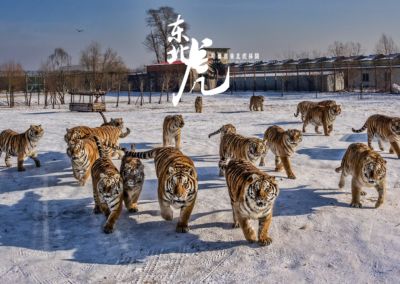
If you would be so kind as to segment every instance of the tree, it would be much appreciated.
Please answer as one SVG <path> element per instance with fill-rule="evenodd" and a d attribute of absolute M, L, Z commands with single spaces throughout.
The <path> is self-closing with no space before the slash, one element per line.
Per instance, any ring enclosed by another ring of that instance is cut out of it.
<path fill-rule="evenodd" d="M 395 53 L 399 52 L 399 48 L 391 37 L 383 33 L 379 39 L 375 47 L 375 52 L 378 54 L 382 54 L 386 55 Z"/>
<path fill-rule="evenodd" d="M 8 61 L 10 62 L 5 63 L 0 66 L 0 70 L 4 75 L 6 80 L 7 96 L 7 100 L 10 107 L 14 107 L 15 103 L 15 99 L 14 94 L 15 91 L 22 91 L 24 90 L 25 82 L 25 72 L 20 64 L 13 61 Z M 10 97 L 8 100 L 8 93 Z"/>
<path fill-rule="evenodd" d="M 149 51 L 154 52 L 157 63 L 159 63 L 162 61 L 167 62 L 168 52 L 172 46 L 178 47 L 178 44 L 174 41 L 168 42 L 169 32 L 171 28 L 168 25 L 176 21 L 178 15 L 172 7 L 164 6 L 157 9 L 151 9 L 146 12 L 147 15 L 146 20 L 147 26 L 150 27 L 150 33 L 146 37 L 143 43 Z M 188 24 L 185 22 L 179 26 L 186 32 L 189 28 Z M 187 42 L 182 36 L 182 44 L 185 44 Z"/>
<path fill-rule="evenodd" d="M 361 55 L 363 51 L 362 48 L 361 44 L 358 42 L 346 42 L 334 41 L 328 48 L 328 54 L 335 57 L 346 56 L 354 56 Z"/>
<path fill-rule="evenodd" d="M 53 53 L 49 56 L 45 66 L 41 66 L 44 72 L 45 70 L 47 79 L 48 89 L 53 95 L 57 95 L 59 99 L 61 104 L 65 104 L 65 93 L 67 92 L 68 86 L 67 88 L 68 78 L 67 74 L 68 70 L 66 68 L 71 65 L 71 57 L 64 49 L 60 48 L 56 48 Z M 54 106 L 55 101 L 52 105 Z"/>
<path fill-rule="evenodd" d="M 110 48 L 107 48 L 103 54 L 100 44 L 96 42 L 93 42 L 83 50 L 81 54 L 80 62 L 84 69 L 89 72 L 89 76 L 88 80 L 89 84 L 89 89 L 104 89 L 104 83 L 111 80 L 111 88 L 113 88 L 120 83 L 122 79 L 126 77 L 127 69 L 123 60 L 121 56 L 119 56 L 117 52 Z"/>

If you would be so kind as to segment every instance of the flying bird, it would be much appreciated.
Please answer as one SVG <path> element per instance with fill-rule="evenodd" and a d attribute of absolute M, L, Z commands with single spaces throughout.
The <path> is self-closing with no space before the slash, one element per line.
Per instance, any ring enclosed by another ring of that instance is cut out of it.
<path fill-rule="evenodd" d="M 84 31 L 84 29 L 80 29 L 76 28 L 76 31 L 79 33 Z"/>

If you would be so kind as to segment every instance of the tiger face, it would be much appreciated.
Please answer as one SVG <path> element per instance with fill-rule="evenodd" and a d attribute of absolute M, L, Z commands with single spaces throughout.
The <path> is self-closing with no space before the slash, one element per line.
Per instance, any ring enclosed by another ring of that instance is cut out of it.
<path fill-rule="evenodd" d="M 257 159 L 259 157 L 265 154 L 267 150 L 267 148 L 263 141 L 260 139 L 259 141 L 255 141 L 250 144 L 249 151 L 248 155 L 251 160 Z"/>
<path fill-rule="evenodd" d="M 341 114 L 341 106 L 339 105 L 330 105 L 329 108 L 329 113 L 332 115 L 337 116 Z"/>
<path fill-rule="evenodd" d="M 85 148 L 84 150 L 84 145 L 83 140 L 74 140 L 72 141 L 71 141 L 67 150 L 67 154 L 71 157 L 72 160 L 78 160 L 82 158 L 84 154 Z"/>
<path fill-rule="evenodd" d="M 43 137 L 44 133 L 44 131 L 41 125 L 30 125 L 29 131 L 29 135 L 32 140 L 38 140 Z"/>
<path fill-rule="evenodd" d="M 260 176 L 254 173 L 249 180 L 250 184 L 248 186 L 246 194 L 246 198 L 252 209 L 258 211 L 262 211 L 268 208 L 277 196 L 278 194 L 278 187 L 275 181 L 275 177 L 270 177 L 268 178 Z"/>
<path fill-rule="evenodd" d="M 184 123 L 183 116 L 181 115 L 175 115 L 174 118 L 174 122 L 175 128 L 182 128 L 184 127 Z"/>
<path fill-rule="evenodd" d="M 367 158 L 367 160 L 362 169 L 362 180 L 367 184 L 374 186 L 380 183 L 380 181 L 384 179 L 386 175 L 386 161 L 381 158 Z"/>
<path fill-rule="evenodd" d="M 400 135 L 400 118 L 394 117 L 396 118 L 392 118 L 390 126 L 391 131 L 395 134 L 398 135 Z"/>
<path fill-rule="evenodd" d="M 117 173 L 112 175 L 108 175 L 104 173 L 100 173 L 100 178 L 97 184 L 97 188 L 103 201 L 111 208 L 113 204 L 113 203 L 116 199 L 122 192 L 122 182 L 119 174 Z"/>
<path fill-rule="evenodd" d="M 232 134 L 236 133 L 236 129 L 234 125 L 230 124 L 225 124 L 227 125 L 223 125 L 221 129 L 221 135 L 224 135 L 228 133 L 234 133 Z"/>
<path fill-rule="evenodd" d="M 302 135 L 301 131 L 300 131 L 296 129 L 290 129 L 286 131 L 286 137 L 285 139 L 288 144 L 293 146 L 297 146 L 301 141 L 302 143 Z"/>
<path fill-rule="evenodd" d="M 81 136 L 80 132 L 75 129 L 68 129 L 67 127 L 66 131 L 66 135 L 65 133 L 64 139 L 66 143 L 70 143 L 71 141 L 80 139 L 81 137 Z"/>
<path fill-rule="evenodd" d="M 166 182 L 166 193 L 165 191 L 166 196 L 170 201 L 172 206 L 176 208 L 181 208 L 185 205 L 187 200 L 189 196 L 195 194 L 196 190 L 196 181 L 194 177 L 195 175 L 193 169 L 176 169 L 172 167 L 168 168 L 169 176 Z"/>
<path fill-rule="evenodd" d="M 110 125 L 116 127 L 120 129 L 123 129 L 124 125 L 123 119 L 121 118 L 111 118 L 109 124 Z"/>
<path fill-rule="evenodd" d="M 125 186 L 132 189 L 133 188 L 138 185 L 142 184 L 144 180 L 144 166 L 140 160 L 136 158 L 130 157 L 125 157 L 121 169 L 121 174 L 123 179 L 124 185 Z"/>

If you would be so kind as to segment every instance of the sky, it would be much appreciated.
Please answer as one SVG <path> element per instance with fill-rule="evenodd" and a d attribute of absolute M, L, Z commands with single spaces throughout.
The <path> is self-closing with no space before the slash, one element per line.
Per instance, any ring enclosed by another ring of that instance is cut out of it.
<path fill-rule="evenodd" d="M 233 53 L 260 53 L 260 59 L 266 60 L 278 58 L 291 52 L 319 50 L 325 53 L 329 45 L 336 40 L 361 42 L 365 54 L 373 53 L 374 46 L 383 32 L 389 35 L 400 45 L 400 18 L 398 14 L 400 10 L 400 1 L 396 0 L 255 0 L 242 1 L 238 0 L 174 0 L 170 1 L 134 0 L 0 0 L 0 64 L 12 60 L 21 63 L 25 70 L 37 70 L 55 48 L 62 47 L 71 55 L 73 64 L 78 64 L 81 51 L 93 41 L 99 42 L 104 49 L 110 47 L 117 51 L 129 68 L 137 68 L 153 62 L 155 56 L 147 51 L 143 43 L 145 36 L 150 31 L 145 22 L 146 10 L 163 6 L 173 7 L 191 27 L 186 34 L 199 40 L 207 37 L 213 39 L 213 47 L 229 47 Z M 76 28 L 85 30 L 80 33 L 76 32 Z"/>

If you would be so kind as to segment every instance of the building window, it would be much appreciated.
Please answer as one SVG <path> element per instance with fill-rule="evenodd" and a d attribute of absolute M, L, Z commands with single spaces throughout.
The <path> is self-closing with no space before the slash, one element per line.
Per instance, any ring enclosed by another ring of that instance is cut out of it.
<path fill-rule="evenodd" d="M 363 73 L 362 76 L 362 81 L 365 82 L 369 82 L 369 73 Z"/>

